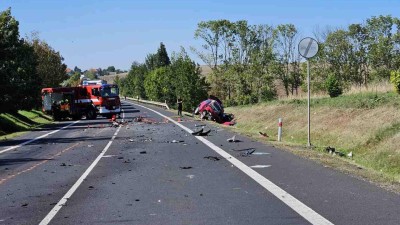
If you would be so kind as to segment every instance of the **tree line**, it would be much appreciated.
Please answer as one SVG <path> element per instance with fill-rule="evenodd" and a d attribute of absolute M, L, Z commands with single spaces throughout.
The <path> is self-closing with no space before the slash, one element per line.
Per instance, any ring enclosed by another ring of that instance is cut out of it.
<path fill-rule="evenodd" d="M 121 79 L 117 76 L 115 81 L 120 87 L 122 95 L 162 102 L 166 102 L 175 107 L 178 97 L 184 100 L 183 109 L 190 111 L 202 101 L 208 97 L 207 92 L 209 88 L 205 80 L 201 75 L 200 67 L 190 58 L 183 47 L 179 53 L 173 53 L 170 59 L 164 44 L 161 43 L 156 53 L 147 55 L 144 63 L 133 62 L 129 72 L 125 78 Z"/>
<path fill-rule="evenodd" d="M 233 22 L 228 20 L 210 20 L 199 23 L 194 36 L 203 42 L 201 49 L 192 48 L 202 61 L 212 69 L 212 73 L 206 78 L 210 85 L 210 93 L 221 97 L 229 105 L 248 104 L 273 99 L 276 95 L 276 85 L 282 86 L 287 96 L 292 95 L 297 95 L 300 89 L 305 90 L 306 65 L 298 52 L 298 44 L 300 40 L 299 30 L 292 24 L 282 24 L 277 26 L 265 25 L 251 25 L 245 20 Z M 364 23 L 352 24 L 345 28 L 333 28 L 315 29 L 314 37 L 319 43 L 319 51 L 316 57 L 310 60 L 312 67 L 312 91 L 327 92 L 333 97 L 340 95 L 346 89 L 353 85 L 367 86 L 374 82 L 388 80 L 392 73 L 392 81 L 399 80 L 400 56 L 400 19 L 390 16 L 369 17 Z"/>
<path fill-rule="evenodd" d="M 184 110 L 191 110 L 209 95 L 214 95 L 223 100 L 225 105 L 251 104 L 276 98 L 277 86 L 282 87 L 286 95 L 297 95 L 299 90 L 306 91 L 305 86 L 306 66 L 297 49 L 301 34 L 294 24 L 283 24 L 276 26 L 263 24 L 251 25 L 245 20 L 233 21 L 225 20 L 212 20 L 199 22 L 193 38 L 201 40 L 202 45 L 200 49 L 190 48 L 213 72 L 203 77 L 200 67 L 189 56 L 184 48 L 170 57 L 163 42 L 155 53 L 148 54 L 143 63 L 133 62 L 126 78 L 115 80 L 121 86 L 121 95 L 150 99 L 175 105 L 177 98 L 184 99 Z M 352 85 L 368 86 L 375 82 L 391 80 L 400 94 L 400 20 L 393 16 L 382 16 L 368 18 L 363 22 L 340 28 L 331 28 L 315 29 L 314 37 L 319 43 L 319 53 L 310 60 L 312 68 L 312 91 L 329 93 L 332 97 L 337 96 Z M 19 23 L 11 14 L 11 8 L 0 13 L 0 95 L 0 113 L 32 108 L 40 106 L 40 89 L 44 87 L 69 86 L 78 86 L 82 70 L 77 67 L 67 76 L 63 56 L 35 34 L 21 39 L 19 32 Z M 87 76 L 93 79 L 111 72 L 120 72 L 111 65 L 106 69 L 82 71 Z"/>
<path fill-rule="evenodd" d="M 29 37 L 21 38 L 19 32 L 19 23 L 11 14 L 10 8 L 0 13 L 0 105 L 0 113 L 11 112 L 15 112 L 22 109 L 28 110 L 41 106 L 40 93 L 41 88 L 48 86 L 58 86 L 63 80 L 67 79 L 66 71 L 66 66 L 63 62 L 63 58 L 59 52 L 55 50 L 43 40 L 40 40 L 36 33 Z"/>

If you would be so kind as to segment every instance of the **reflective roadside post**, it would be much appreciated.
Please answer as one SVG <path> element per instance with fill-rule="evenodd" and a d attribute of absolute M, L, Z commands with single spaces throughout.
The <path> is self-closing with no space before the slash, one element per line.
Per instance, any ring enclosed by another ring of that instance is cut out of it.
<path fill-rule="evenodd" d="M 279 118 L 278 121 L 278 141 L 280 142 L 282 138 L 282 118 Z"/>
<path fill-rule="evenodd" d="M 307 87 L 308 93 L 307 113 L 308 129 L 308 136 L 307 147 L 311 147 L 310 125 L 310 76 L 309 59 L 315 56 L 318 52 L 318 43 L 315 39 L 308 37 L 302 39 L 299 43 L 298 48 L 299 54 L 304 57 L 307 61 L 307 79 L 308 89 Z"/>

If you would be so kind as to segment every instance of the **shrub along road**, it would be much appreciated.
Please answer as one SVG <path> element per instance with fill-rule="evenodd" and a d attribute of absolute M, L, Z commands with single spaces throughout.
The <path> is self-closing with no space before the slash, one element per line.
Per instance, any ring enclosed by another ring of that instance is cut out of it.
<path fill-rule="evenodd" d="M 110 127 L 110 122 L 102 118 L 91 121 L 82 120 L 48 136 L 42 136 L 53 130 L 30 133 L 9 142 L 2 143 L 1 151 L 22 143 L 26 144 L 0 154 L 0 224 L 227 224 L 400 224 L 400 196 L 385 191 L 377 187 L 280 150 L 236 135 L 237 142 L 226 142 L 234 134 L 208 124 L 202 129 L 211 131 L 208 136 L 201 137 L 193 136 L 189 132 L 199 129 L 199 122 L 185 117 L 182 122 L 175 123 L 167 119 L 177 119 L 169 112 L 148 106 L 144 107 L 124 102 L 124 124 L 119 127 Z M 67 121 L 56 125 L 56 130 L 72 123 Z M 25 142 L 37 137 L 41 138 L 29 143 Z M 159 114 L 172 117 L 165 118 Z"/>

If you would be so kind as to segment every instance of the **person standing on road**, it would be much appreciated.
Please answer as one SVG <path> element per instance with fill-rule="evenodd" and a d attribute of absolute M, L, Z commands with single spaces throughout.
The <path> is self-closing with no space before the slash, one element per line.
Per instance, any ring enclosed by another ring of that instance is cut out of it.
<path fill-rule="evenodd" d="M 180 98 L 179 97 L 177 101 L 178 105 L 178 116 L 182 116 L 182 99 Z"/>

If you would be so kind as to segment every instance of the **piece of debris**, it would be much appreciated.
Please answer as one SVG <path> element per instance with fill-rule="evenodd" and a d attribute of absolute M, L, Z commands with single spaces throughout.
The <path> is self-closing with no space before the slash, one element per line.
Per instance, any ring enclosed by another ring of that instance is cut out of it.
<path fill-rule="evenodd" d="M 170 143 L 181 143 L 185 141 L 182 140 L 174 140 Z"/>
<path fill-rule="evenodd" d="M 192 167 L 190 166 L 186 166 L 182 167 L 178 167 L 181 169 L 192 169 Z"/>
<path fill-rule="evenodd" d="M 266 134 L 268 133 L 259 132 L 259 134 L 263 137 L 270 137 Z"/>
<path fill-rule="evenodd" d="M 140 199 L 135 199 L 136 202 L 140 201 Z"/>
<path fill-rule="evenodd" d="M 191 132 L 193 133 L 191 134 L 196 136 L 203 132 L 203 129 L 201 129 L 199 131 Z"/>
<path fill-rule="evenodd" d="M 67 166 L 65 165 L 67 164 L 64 163 L 60 164 L 60 166 Z"/>
<path fill-rule="evenodd" d="M 28 205 L 28 203 L 25 203 L 20 206 L 22 207 L 27 207 Z"/>
<path fill-rule="evenodd" d="M 348 157 L 352 159 L 353 158 L 353 154 L 352 151 L 346 155 L 348 156 Z"/>
<path fill-rule="evenodd" d="M 133 139 L 129 139 L 129 142 L 134 142 L 134 140 Z"/>
<path fill-rule="evenodd" d="M 205 127 L 207 125 L 203 124 L 195 124 L 195 127 Z"/>
<path fill-rule="evenodd" d="M 201 132 L 200 135 L 201 136 L 207 136 L 211 131 L 211 129 L 205 132 Z"/>
<path fill-rule="evenodd" d="M 339 155 L 337 156 L 343 157 L 347 154 L 342 153 L 344 152 L 336 151 L 336 150 L 335 148 L 328 146 L 329 147 L 325 148 L 325 151 L 329 152 L 328 153 L 333 155 L 334 156 Z"/>
<path fill-rule="evenodd" d="M 329 146 L 325 148 L 325 151 L 329 153 L 330 154 L 336 153 L 335 152 L 335 148 Z"/>
<path fill-rule="evenodd" d="M 241 142 L 241 141 L 236 139 L 236 135 L 234 135 L 234 136 L 226 140 L 229 142 L 235 142 L 233 143 L 237 142 Z"/>
<path fill-rule="evenodd" d="M 241 153 L 240 156 L 245 157 L 249 156 L 250 155 L 255 152 L 255 149 L 248 149 L 250 150 L 246 150 L 246 151 Z"/>
<path fill-rule="evenodd" d="M 147 154 L 147 152 L 145 151 L 141 151 L 140 154 Z"/>
<path fill-rule="evenodd" d="M 89 186 L 88 189 L 94 189 L 94 186 Z"/>
<path fill-rule="evenodd" d="M 208 159 L 214 161 L 218 161 L 222 159 L 221 157 L 211 156 L 207 156 L 203 158 Z"/>
<path fill-rule="evenodd" d="M 93 145 L 88 145 L 89 148 L 95 146 Z"/>
<path fill-rule="evenodd" d="M 116 159 L 123 159 L 125 157 L 119 157 Z"/>
<path fill-rule="evenodd" d="M 192 175 L 187 175 L 186 177 L 190 178 L 188 179 L 192 179 L 196 176 Z"/>

